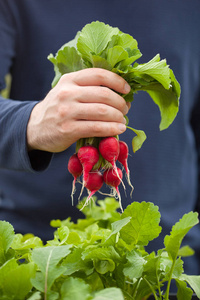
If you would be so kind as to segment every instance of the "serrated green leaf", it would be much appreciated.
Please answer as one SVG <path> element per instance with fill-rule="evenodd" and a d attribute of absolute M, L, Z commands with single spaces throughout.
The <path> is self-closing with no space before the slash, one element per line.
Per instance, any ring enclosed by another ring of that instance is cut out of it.
<path fill-rule="evenodd" d="M 119 219 L 120 217 L 118 212 L 116 216 L 116 211 L 119 207 L 119 203 L 115 198 L 111 197 L 107 197 L 103 200 L 98 200 L 97 202 L 93 201 L 91 202 L 90 206 L 85 206 L 83 210 L 82 211 L 86 217 L 87 218 L 86 223 L 90 222 L 94 223 L 94 221 L 99 220 L 107 220 L 111 219 L 113 215 Z M 82 206 L 82 204 L 80 204 L 76 207 L 81 208 Z M 82 224 L 82 220 L 79 220 L 78 225 L 81 221 Z M 93 218 L 93 222 L 92 220 Z"/>
<path fill-rule="evenodd" d="M 114 260 L 119 262 L 121 259 L 119 255 L 116 251 L 114 247 L 113 246 L 110 246 L 106 247 L 89 247 L 84 250 L 82 254 L 82 259 L 101 259 L 99 260 L 103 259 L 110 258 Z"/>
<path fill-rule="evenodd" d="M 145 132 L 141 130 L 137 130 L 131 127 L 127 126 L 127 128 L 132 130 L 135 134 L 136 132 L 136 136 L 132 139 L 132 145 L 133 151 L 134 153 L 139 150 L 142 146 L 145 140 L 146 140 L 146 136 Z"/>
<path fill-rule="evenodd" d="M 183 262 L 180 257 L 176 260 L 173 270 L 172 277 L 173 278 L 180 278 L 180 277 L 184 270 L 183 269 Z"/>
<path fill-rule="evenodd" d="M 123 227 L 120 233 L 121 237 L 127 244 L 136 245 L 141 245 L 146 246 L 151 240 L 155 239 L 159 235 L 161 231 L 161 227 L 159 226 L 160 218 L 160 214 L 158 210 L 158 206 L 156 206 L 150 202 L 144 202 L 140 203 L 138 202 L 134 202 L 128 206 L 124 211 L 121 216 L 123 218 L 131 216 L 131 220 L 127 225 Z"/>
<path fill-rule="evenodd" d="M 80 70 L 84 68 L 83 62 L 81 56 L 74 47 L 64 46 L 66 47 L 62 47 L 57 53 L 55 57 L 51 54 L 48 56 L 48 59 L 55 65 L 56 65 L 60 73 L 60 74 L 64 75 L 63 74 L 72 72 Z"/>
<path fill-rule="evenodd" d="M 65 269 L 64 275 L 71 275 L 76 272 L 80 271 L 84 271 L 87 274 L 91 273 L 93 269 L 93 265 L 92 262 L 88 262 L 81 259 L 81 254 L 82 256 L 83 249 L 79 248 L 77 248 L 65 258 L 62 264 L 65 268 Z"/>
<path fill-rule="evenodd" d="M 63 222 L 59 219 L 55 220 L 51 220 L 50 225 L 52 227 L 56 228 L 61 227 L 62 223 Z"/>
<path fill-rule="evenodd" d="M 128 253 L 126 257 L 128 261 L 124 266 L 124 270 L 123 271 L 125 276 L 126 276 L 131 280 L 133 280 L 133 278 L 137 278 L 137 279 L 141 277 L 144 269 L 144 265 L 146 264 L 146 260 L 145 260 L 140 252 L 136 250 L 133 250 L 129 253 Z"/>
<path fill-rule="evenodd" d="M 117 44 L 120 46 L 121 46 L 125 49 L 128 49 L 133 50 L 138 48 L 138 44 L 136 40 L 137 39 L 135 39 L 130 35 L 126 33 L 123 33 L 121 30 L 118 35 L 119 37 Z"/>
<path fill-rule="evenodd" d="M 100 291 L 96 292 L 94 298 L 91 299 L 94 300 L 112 300 L 110 299 L 115 300 L 124 300 L 124 298 L 122 292 L 119 288 L 111 287 L 109 288 L 107 288 Z"/>
<path fill-rule="evenodd" d="M 0 266 L 5 263 L 7 259 L 9 259 L 10 256 L 8 252 L 9 252 L 9 248 L 12 243 L 13 240 L 15 236 L 14 229 L 12 225 L 8 222 L 4 221 L 0 221 Z"/>
<path fill-rule="evenodd" d="M 15 258 L 13 258 L 3 264 L 0 268 L 0 288 L 3 288 L 3 284 L 6 279 L 4 278 L 7 278 L 9 276 L 9 272 L 10 272 L 14 269 L 18 267 L 18 265 Z"/>
<path fill-rule="evenodd" d="M 104 58 L 100 56 L 96 55 L 91 55 L 91 59 L 92 67 L 97 68 L 104 68 L 102 69 L 110 70 L 111 72 L 112 68 L 112 67 L 108 61 Z"/>
<path fill-rule="evenodd" d="M 0 221 L 0 249 L 1 249 L 6 252 L 7 252 L 14 238 L 14 234 L 15 235 L 13 226 L 8 222 L 4 221 Z"/>
<path fill-rule="evenodd" d="M 34 292 L 36 293 L 33 293 L 33 295 L 26 299 L 29 300 L 42 300 L 42 297 L 40 292 Z"/>
<path fill-rule="evenodd" d="M 70 244 L 77 246 L 78 245 L 81 243 L 81 239 L 79 234 L 76 232 L 70 232 L 68 237 L 67 239 L 67 243 Z"/>
<path fill-rule="evenodd" d="M 193 291 L 189 288 L 187 286 L 186 282 L 182 281 L 177 279 L 176 282 L 176 284 L 178 289 L 177 294 L 177 299 L 180 300 L 190 300 L 192 299 Z"/>
<path fill-rule="evenodd" d="M 41 239 L 40 238 L 33 235 L 27 234 L 28 235 L 16 234 L 15 235 L 14 239 L 11 245 L 12 249 L 17 250 L 21 250 L 32 249 L 38 247 L 42 247 L 43 245 L 43 243 Z"/>
<path fill-rule="evenodd" d="M 181 247 L 178 252 L 178 256 L 186 257 L 194 255 L 195 251 L 189 246 L 188 245 Z"/>
<path fill-rule="evenodd" d="M 119 70 L 123 70 L 125 73 L 128 72 L 128 66 L 130 65 L 142 56 L 142 55 L 139 49 L 134 49 L 132 50 L 128 48 L 126 50 L 129 56 L 128 58 L 120 62 L 117 67 Z"/>
<path fill-rule="evenodd" d="M 97 272 L 101 274 L 106 274 L 108 272 L 113 272 L 115 268 L 115 262 L 111 259 L 108 258 L 104 259 L 100 259 L 102 260 L 96 259 L 94 259 L 94 267 Z"/>
<path fill-rule="evenodd" d="M 133 68 L 134 73 L 136 71 L 140 74 L 146 74 L 157 80 L 158 82 L 162 84 L 162 85 L 165 89 L 169 89 L 170 87 L 171 80 L 170 79 L 170 71 L 169 67 L 168 67 L 165 59 L 164 59 L 160 61 L 160 55 L 158 54 L 148 62 L 143 64 L 140 64 Z"/>
<path fill-rule="evenodd" d="M 167 235 L 164 240 L 164 244 L 169 255 L 174 259 L 177 257 L 179 249 L 181 245 L 183 239 L 190 229 L 195 226 L 199 222 L 198 218 L 198 214 L 194 212 L 190 212 L 190 213 L 184 215 L 172 228 L 170 235 Z"/>
<path fill-rule="evenodd" d="M 100 273 L 103 274 L 110 271 L 111 273 L 115 268 L 115 262 L 120 262 L 121 259 L 119 255 L 115 250 L 113 246 L 108 246 L 110 247 L 90 247 L 86 248 L 85 251 L 82 252 L 82 259 L 87 261 L 88 260 L 93 261 L 95 269 Z"/>
<path fill-rule="evenodd" d="M 161 263 L 161 258 L 160 256 L 155 254 L 155 252 L 153 252 L 148 255 L 144 255 L 146 256 L 144 257 L 146 262 L 143 267 L 144 268 L 143 273 L 143 279 L 144 277 L 152 284 L 158 285 L 158 278 L 162 279 L 163 277 L 163 269 Z"/>
<path fill-rule="evenodd" d="M 46 294 L 50 291 L 51 287 L 54 282 L 60 275 L 64 273 L 65 269 L 62 265 L 58 265 L 59 262 L 70 253 L 70 245 L 65 245 L 67 246 L 50 246 L 41 248 L 37 248 L 33 250 L 32 256 L 32 260 L 36 263 L 40 272 L 37 273 L 35 278 L 33 279 L 32 280 L 32 284 L 42 292 Z"/>
<path fill-rule="evenodd" d="M 56 62 L 56 60 L 52 53 L 48 55 L 47 59 L 53 63 L 54 67 L 54 71 L 55 75 L 51 84 L 52 88 L 55 87 L 55 86 L 58 82 L 60 79 L 62 75 L 61 72 L 60 72 Z"/>
<path fill-rule="evenodd" d="M 25 297 L 31 289 L 32 288 L 31 279 L 35 276 L 36 268 L 35 264 L 33 263 L 18 265 L 17 266 L 12 259 L 12 262 L 8 262 L 8 263 L 4 269 L 4 273 L 1 277 L 1 282 L 3 289 L 4 295 L 6 295 L 12 299 L 20 300 L 24 300 Z"/>
<path fill-rule="evenodd" d="M 114 47 L 109 49 L 107 53 L 107 60 L 113 69 L 119 62 L 120 62 L 127 59 L 128 57 L 128 53 L 123 47 L 116 45 L 118 46 L 114 46 Z"/>
<path fill-rule="evenodd" d="M 61 226 L 57 231 L 59 239 L 61 243 L 62 244 L 63 244 L 67 241 L 69 234 L 69 228 L 66 226 Z"/>
<path fill-rule="evenodd" d="M 78 299 L 87 300 L 91 299 L 90 292 L 91 290 L 89 285 L 87 284 L 82 280 L 78 278 L 68 277 L 64 282 L 61 287 L 61 298 L 58 299 L 63 300 L 74 300 Z"/>
<path fill-rule="evenodd" d="M 160 111 L 161 117 L 161 121 L 159 127 L 161 131 L 168 128 L 171 125 L 175 118 L 178 112 L 179 108 L 179 99 L 175 93 L 174 93 L 172 88 L 168 89 L 168 90 L 164 88 L 163 87 L 162 85 L 158 83 L 154 83 L 154 84 L 144 87 L 143 90 L 147 91 L 147 92 L 153 100 L 158 106 Z"/>
<path fill-rule="evenodd" d="M 111 230 L 112 230 L 111 234 L 107 237 L 106 241 L 112 236 L 120 232 L 121 229 L 130 221 L 131 217 L 126 217 L 128 218 L 125 218 L 121 220 L 115 221 L 115 222 L 111 224 Z"/>
<path fill-rule="evenodd" d="M 180 278 L 178 279 L 186 281 L 193 290 L 199 299 L 200 297 L 200 276 L 198 276 L 182 274 Z"/>
<path fill-rule="evenodd" d="M 112 39 L 113 35 L 117 35 L 119 33 L 119 29 L 118 28 L 114 28 L 110 26 L 105 24 L 102 22 L 97 21 L 86 25 L 82 29 L 77 42 L 77 47 L 78 51 L 82 54 L 83 59 L 87 60 L 91 62 L 91 54 L 94 55 L 99 55 L 106 48 L 108 44 Z"/>

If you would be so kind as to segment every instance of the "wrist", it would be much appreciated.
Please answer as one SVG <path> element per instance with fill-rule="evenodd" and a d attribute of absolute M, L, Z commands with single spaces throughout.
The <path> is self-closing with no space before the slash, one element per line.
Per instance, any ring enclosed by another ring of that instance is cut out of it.
<path fill-rule="evenodd" d="M 39 115 L 39 108 L 38 110 L 39 103 L 37 103 L 34 107 L 30 115 L 29 120 L 27 126 L 27 133 L 26 131 L 27 137 L 27 149 L 28 151 L 35 150 L 40 150 L 38 143 L 38 139 L 39 135 L 37 134 L 38 130 L 38 120 L 37 116 Z"/>

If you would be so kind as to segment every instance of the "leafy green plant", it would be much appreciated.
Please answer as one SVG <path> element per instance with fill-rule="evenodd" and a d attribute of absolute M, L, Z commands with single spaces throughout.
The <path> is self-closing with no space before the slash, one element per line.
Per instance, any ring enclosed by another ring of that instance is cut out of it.
<path fill-rule="evenodd" d="M 164 247 L 156 252 L 149 253 L 144 249 L 148 244 L 158 237 L 161 231 L 160 220 L 161 216 L 157 206 L 149 202 L 134 202 L 128 206 L 122 214 L 118 213 L 119 203 L 113 198 L 108 197 L 103 200 L 93 201 L 89 206 L 85 206 L 83 210 L 85 217 L 74 223 L 69 218 L 65 220 L 52 220 L 51 225 L 55 230 L 53 239 L 48 241 L 44 245 L 41 239 L 30 234 L 25 235 L 15 234 L 11 224 L 0 220 L 0 291 L 1 299 L 34 300 L 70 299 L 97 300 L 147 299 L 152 294 L 156 300 L 169 299 L 171 281 L 175 280 L 178 290 L 176 299 L 191 299 L 194 291 L 200 299 L 200 276 L 191 276 L 184 274 L 182 257 L 193 253 L 189 246 L 181 247 L 182 240 L 189 230 L 198 223 L 198 213 L 190 212 L 184 215 L 172 228 L 171 232 L 164 238 Z"/>
<path fill-rule="evenodd" d="M 76 34 L 75 38 L 62 46 L 55 55 L 51 54 L 47 57 L 54 64 L 55 76 L 51 86 L 54 87 L 62 76 L 67 73 L 73 72 L 88 68 L 102 68 L 115 73 L 122 77 L 127 81 L 131 88 L 130 92 L 126 95 L 120 95 L 128 102 L 132 102 L 134 95 L 140 91 L 147 92 L 159 109 L 161 114 L 160 131 L 168 128 L 174 120 L 179 110 L 180 86 L 174 75 L 173 71 L 169 67 L 165 59 L 160 60 L 160 55 L 158 54 L 147 63 L 139 64 L 136 62 L 142 55 L 138 47 L 138 43 L 132 36 L 102 22 L 97 21 L 86 25 Z M 121 204 L 121 197 L 118 189 L 118 185 L 123 182 L 121 169 L 116 168 L 115 163 L 122 154 L 122 150 L 116 140 L 119 140 L 119 136 L 106 138 L 101 137 L 83 138 L 79 139 L 76 143 L 76 151 L 69 160 L 68 169 L 73 176 L 74 180 L 72 191 L 72 203 L 75 189 L 75 184 L 77 177 L 83 175 L 82 186 L 88 190 L 88 204 L 92 195 L 101 188 L 105 184 L 111 188 L 110 196 L 116 196 Z M 132 130 L 134 134 L 132 141 L 132 146 L 133 152 L 138 151 L 142 146 L 146 138 L 145 132 L 128 126 L 129 121 L 126 115 L 127 123 L 127 128 Z M 127 181 L 133 190 L 130 178 L 129 170 L 125 166 L 127 178 Z M 126 159 L 128 159 L 128 149 Z"/>
<path fill-rule="evenodd" d="M 133 96 L 140 91 L 144 91 L 148 93 L 154 102 L 159 108 L 161 114 L 160 131 L 168 128 L 175 118 L 179 108 L 180 86 L 174 75 L 173 71 L 169 67 L 165 59 L 160 60 L 160 55 L 158 54 L 147 63 L 139 64 L 136 61 L 143 55 L 138 48 L 138 43 L 131 35 L 124 33 L 116 27 L 110 26 L 101 22 L 97 21 L 86 25 L 77 34 L 73 40 L 65 44 L 57 51 L 56 55 L 51 54 L 47 57 L 54 64 L 55 76 L 52 84 L 53 88 L 57 83 L 62 75 L 68 73 L 81 70 L 87 68 L 101 68 L 109 70 L 121 76 L 128 82 L 131 87 L 131 92 L 127 95 L 122 95 L 126 101 L 133 102 Z M 132 141 L 133 151 L 135 152 L 140 149 L 147 136 L 143 130 L 138 130 L 128 126 L 136 135 Z M 78 150 L 83 144 L 82 138 L 77 145 Z"/>

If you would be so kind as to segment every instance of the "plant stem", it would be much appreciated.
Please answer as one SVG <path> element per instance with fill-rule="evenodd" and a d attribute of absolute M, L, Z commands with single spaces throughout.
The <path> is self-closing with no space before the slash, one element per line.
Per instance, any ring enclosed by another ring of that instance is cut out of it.
<path fill-rule="evenodd" d="M 176 257 L 173 261 L 173 263 L 170 271 L 169 278 L 165 294 L 165 300 L 169 300 L 169 296 L 170 288 L 172 277 L 173 270 L 176 262 Z"/>
<path fill-rule="evenodd" d="M 160 282 L 160 276 L 158 274 L 158 270 L 156 266 L 156 274 L 158 289 L 160 299 L 162 299 L 161 287 Z M 158 265 L 158 262 L 157 263 Z"/>
<path fill-rule="evenodd" d="M 141 277 L 138 281 L 133 294 L 133 299 L 135 299 L 138 289 L 139 286 L 142 279 Z"/>
<path fill-rule="evenodd" d="M 149 282 L 144 276 L 143 278 L 146 282 L 150 288 L 154 296 L 155 300 L 158 300 L 158 298 L 155 291 L 152 286 Z"/>

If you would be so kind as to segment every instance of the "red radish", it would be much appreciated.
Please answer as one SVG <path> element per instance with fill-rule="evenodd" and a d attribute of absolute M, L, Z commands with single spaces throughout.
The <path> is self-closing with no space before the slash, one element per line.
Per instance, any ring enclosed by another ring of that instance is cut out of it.
<path fill-rule="evenodd" d="M 82 208 L 83 209 L 89 202 L 90 198 L 94 195 L 96 191 L 100 190 L 102 186 L 104 181 L 103 180 L 103 175 L 97 170 L 89 172 L 87 179 L 87 180 L 84 185 L 87 189 L 89 192 L 89 196 L 88 196 L 84 205 Z"/>
<path fill-rule="evenodd" d="M 86 145 L 82 147 L 78 150 L 78 157 L 83 167 L 83 182 L 84 186 L 86 181 L 87 183 L 88 175 L 89 173 L 97 162 L 98 162 L 99 158 L 99 153 L 97 148 L 93 146 L 89 145 Z"/>
<path fill-rule="evenodd" d="M 117 167 L 116 166 L 115 164 L 119 154 L 119 143 L 117 139 L 118 138 L 112 137 L 106 137 L 101 140 L 99 144 L 99 150 L 103 158 L 108 161 L 108 162 L 112 164 L 113 167 Z"/>
<path fill-rule="evenodd" d="M 128 161 L 127 163 L 129 151 L 128 146 L 124 141 L 119 141 L 119 153 L 118 160 L 124 167 L 126 172 L 128 184 L 131 186 L 133 192 L 134 187 L 133 189 L 133 187 L 130 180 L 130 172 L 128 166 Z M 132 192 L 131 193 L 132 195 Z"/>
<path fill-rule="evenodd" d="M 127 174 L 129 172 L 127 162 L 129 150 L 128 149 L 128 145 L 123 141 L 119 141 L 119 153 L 118 160 L 124 167 Z"/>
<path fill-rule="evenodd" d="M 125 187 L 118 173 L 118 169 L 116 165 L 116 162 L 118 158 L 119 152 L 119 142 L 117 138 L 113 137 L 107 137 L 103 139 L 102 139 L 99 144 L 99 151 L 104 159 L 108 161 L 112 166 L 115 170 L 116 175 L 118 175 L 118 177 L 121 181 L 123 185 L 123 186 L 125 190 Z"/>
<path fill-rule="evenodd" d="M 73 195 L 75 192 L 75 184 L 78 177 L 81 176 L 82 172 L 83 172 L 83 168 L 76 153 L 74 154 L 70 157 L 70 158 L 68 162 L 68 171 L 72 174 L 74 178 L 72 187 L 72 191 L 71 195 L 72 199 L 72 205 L 73 203 Z"/>
<path fill-rule="evenodd" d="M 121 198 L 120 193 L 118 187 L 122 181 L 123 174 L 122 173 L 121 169 L 117 167 L 115 168 L 111 167 L 111 168 L 106 169 L 104 173 L 103 174 L 103 178 L 105 183 L 110 186 L 113 187 L 114 191 L 116 192 L 118 196 L 121 209 L 123 211 L 121 203 Z"/>

